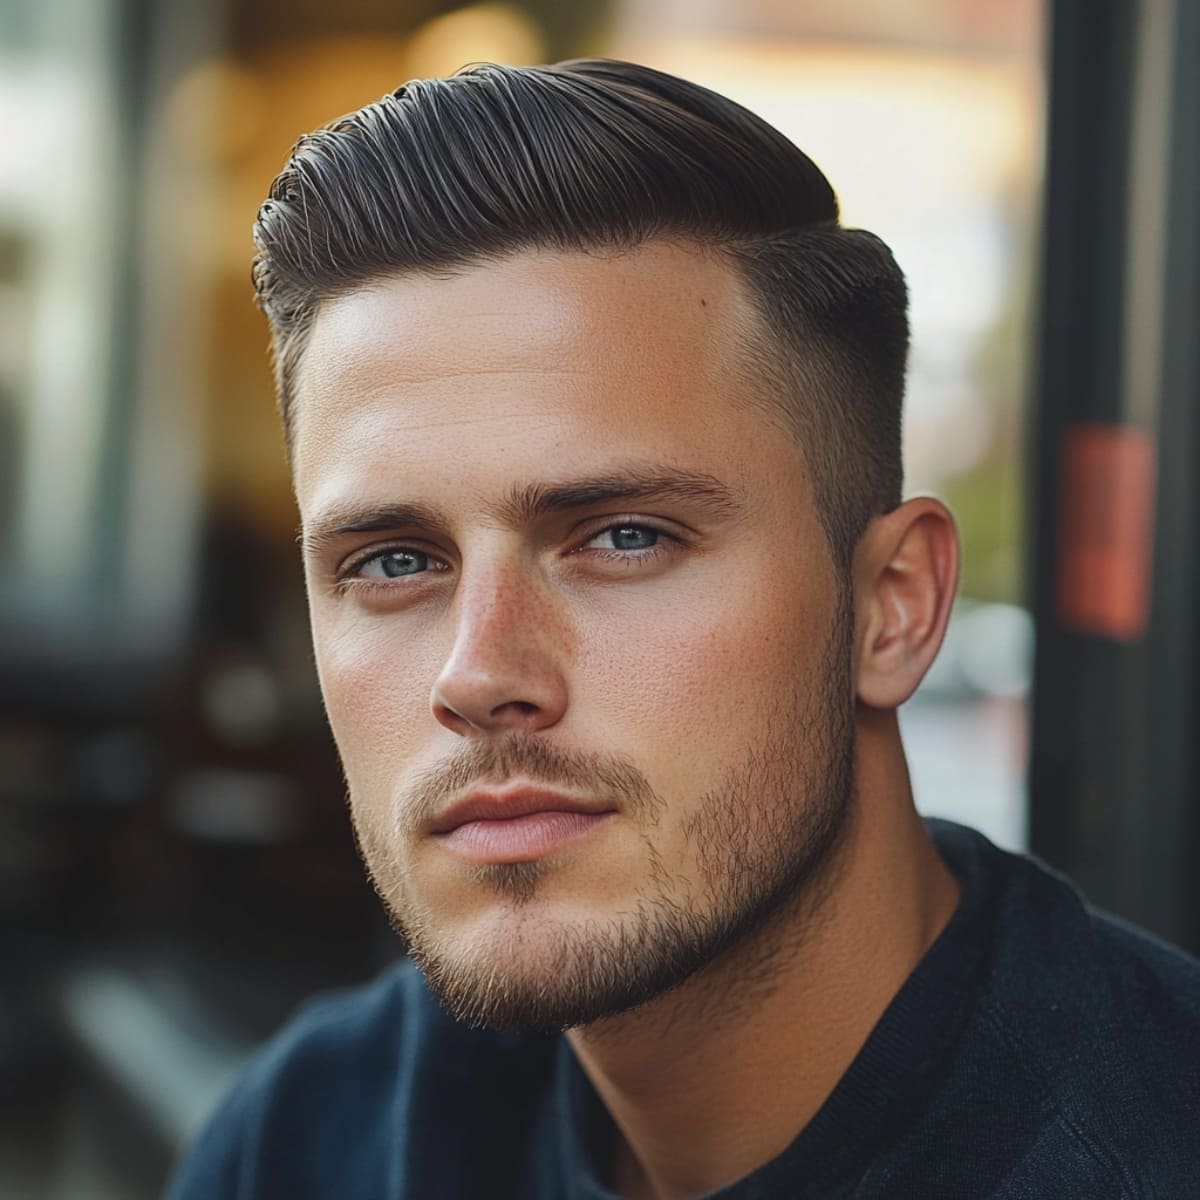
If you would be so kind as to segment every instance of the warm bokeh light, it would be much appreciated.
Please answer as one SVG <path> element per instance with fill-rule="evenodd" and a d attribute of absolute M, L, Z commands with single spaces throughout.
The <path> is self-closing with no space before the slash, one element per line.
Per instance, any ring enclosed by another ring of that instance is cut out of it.
<path fill-rule="evenodd" d="M 516 6 L 503 3 L 485 3 L 466 7 L 428 21 L 410 39 L 406 64 L 407 75 L 414 78 L 447 75 L 470 63 L 487 61 L 518 65 L 533 64 L 544 61 L 546 54 L 545 40 L 535 20 Z"/>

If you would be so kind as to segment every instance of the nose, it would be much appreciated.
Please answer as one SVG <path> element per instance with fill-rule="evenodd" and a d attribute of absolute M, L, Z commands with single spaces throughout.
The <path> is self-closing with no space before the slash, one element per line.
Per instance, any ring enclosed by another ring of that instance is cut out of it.
<path fill-rule="evenodd" d="M 569 652 L 567 635 L 550 599 L 525 574 L 525 568 L 516 566 L 460 584 L 453 609 L 456 620 L 453 648 L 432 689 L 431 704 L 434 717 L 445 727 L 463 736 L 506 731 L 536 732 L 551 727 L 561 719 L 567 707 L 567 689 L 562 667 Z"/>

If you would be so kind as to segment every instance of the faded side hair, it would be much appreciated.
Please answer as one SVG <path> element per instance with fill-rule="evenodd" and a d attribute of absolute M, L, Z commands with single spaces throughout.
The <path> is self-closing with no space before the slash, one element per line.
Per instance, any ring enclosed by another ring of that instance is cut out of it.
<path fill-rule="evenodd" d="M 475 64 L 448 78 L 416 80 L 299 140 L 257 216 L 253 278 L 259 303 L 270 323 L 277 394 L 290 443 L 298 375 L 312 322 L 322 302 L 385 275 L 449 270 L 527 250 L 630 249 L 659 236 L 688 240 L 724 254 L 748 286 L 761 326 L 747 337 L 748 361 L 798 438 L 813 482 L 817 508 L 836 561 L 844 567 L 869 519 L 899 503 L 902 484 L 900 428 L 908 333 L 905 281 L 888 248 L 871 233 L 840 227 L 834 190 L 814 163 L 778 131 L 743 107 L 703 87 L 643 66 L 608 60 L 577 60 L 536 68 Z"/>

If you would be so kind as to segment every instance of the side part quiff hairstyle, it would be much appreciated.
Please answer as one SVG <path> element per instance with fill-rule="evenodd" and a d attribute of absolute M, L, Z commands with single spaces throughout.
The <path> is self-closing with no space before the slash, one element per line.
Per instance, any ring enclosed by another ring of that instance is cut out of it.
<path fill-rule="evenodd" d="M 299 140 L 257 217 L 253 277 L 259 303 L 270 323 L 276 386 L 289 444 L 293 429 L 297 384 L 310 328 L 322 302 L 384 275 L 453 270 L 525 250 L 630 249 L 657 237 L 685 240 L 726 255 L 747 286 L 762 326 L 747 336 L 748 362 L 799 442 L 813 483 L 817 509 L 836 561 L 844 568 L 869 519 L 899 504 L 902 484 L 900 424 L 908 335 L 906 283 L 888 248 L 870 233 L 840 227 L 835 193 L 814 163 L 779 132 L 743 107 L 707 89 L 643 66 L 609 60 L 577 60 L 534 69 L 475 64 L 448 78 L 417 80 Z"/>

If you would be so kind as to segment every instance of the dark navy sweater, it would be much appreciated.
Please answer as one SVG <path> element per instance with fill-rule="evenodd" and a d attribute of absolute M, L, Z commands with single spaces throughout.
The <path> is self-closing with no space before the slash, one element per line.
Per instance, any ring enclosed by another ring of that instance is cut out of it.
<path fill-rule="evenodd" d="M 1085 906 L 1068 884 L 1028 858 L 1003 853 L 975 832 L 943 822 L 929 822 L 940 850 L 964 885 L 959 909 L 903 986 L 823 1107 L 780 1156 L 718 1195 L 724 1200 L 839 1198 L 906 1200 L 1185 1200 L 1200 1196 L 1200 962 Z M 444 1014 L 413 969 L 402 964 L 369 986 L 312 1004 L 255 1058 L 196 1143 L 171 1184 L 169 1200 L 613 1200 L 603 1184 L 615 1134 L 611 1122 L 563 1038 L 470 1031 Z"/>

